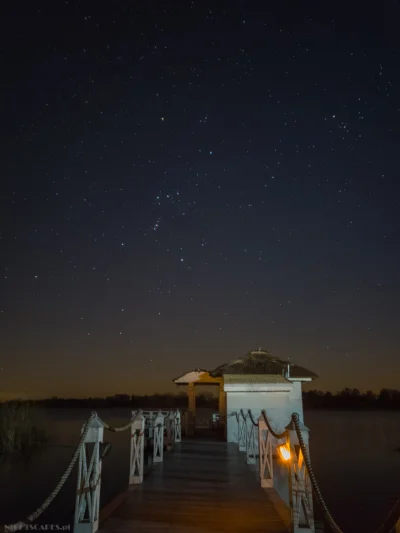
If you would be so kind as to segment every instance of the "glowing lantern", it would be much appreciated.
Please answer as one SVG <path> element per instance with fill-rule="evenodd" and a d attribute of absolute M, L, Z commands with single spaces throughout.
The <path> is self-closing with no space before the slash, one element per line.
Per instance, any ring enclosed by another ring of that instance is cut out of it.
<path fill-rule="evenodd" d="M 287 461 L 289 460 L 291 456 L 289 446 L 288 448 L 287 444 L 279 445 L 277 449 L 282 460 Z"/>

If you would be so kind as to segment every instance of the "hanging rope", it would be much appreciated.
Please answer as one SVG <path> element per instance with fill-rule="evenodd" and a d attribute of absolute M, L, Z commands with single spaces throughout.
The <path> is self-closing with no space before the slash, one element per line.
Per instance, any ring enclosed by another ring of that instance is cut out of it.
<path fill-rule="evenodd" d="M 252 414 L 251 410 L 249 408 L 248 412 L 250 419 L 253 425 L 253 426 L 258 427 L 259 425 L 258 420 L 256 423 L 255 421 Z"/>
<path fill-rule="evenodd" d="M 296 413 L 292 413 L 292 421 L 294 425 L 300 446 L 311 483 L 316 497 L 326 520 L 331 529 L 335 533 L 344 533 L 341 529 L 337 524 L 330 513 L 328 508 L 323 498 L 321 493 L 313 470 L 308 452 L 303 437 L 300 427 L 299 422 L 299 415 Z"/>
<path fill-rule="evenodd" d="M 286 431 L 282 433 L 279 434 L 274 431 L 271 426 L 267 418 L 266 411 L 262 409 L 261 413 L 263 417 L 268 429 L 273 436 L 277 439 L 279 440 L 280 439 L 286 438 Z"/>
<path fill-rule="evenodd" d="M 69 464 L 64 473 L 61 477 L 59 482 L 49 496 L 37 510 L 29 515 L 24 521 L 20 521 L 12 524 L 3 525 L 0 529 L 5 532 L 17 531 L 27 527 L 31 523 L 35 521 L 49 506 L 54 500 L 62 488 L 69 477 L 79 456 L 81 447 L 84 443 L 92 421 L 97 418 L 97 412 L 92 412 L 85 424 L 81 437 L 73 456 Z"/>
<path fill-rule="evenodd" d="M 29 515 L 25 520 L 10 524 L 0 526 L 0 532 L 9 533 L 23 529 L 36 520 L 49 506 L 54 500 L 65 484 L 71 473 L 79 456 L 81 448 L 85 442 L 91 423 L 96 419 L 103 425 L 104 429 L 114 432 L 120 432 L 129 429 L 138 416 L 142 415 L 143 411 L 139 410 L 126 425 L 119 427 L 113 427 L 100 419 L 96 412 L 92 412 L 85 424 L 82 431 L 81 437 L 69 464 L 56 486 L 49 496 L 37 510 Z M 318 485 L 312 466 L 308 451 L 304 441 L 299 422 L 299 414 L 293 413 L 291 419 L 297 436 L 314 494 L 319 504 L 324 515 L 325 520 L 333 533 L 344 533 L 333 518 L 324 500 Z M 395 527 L 399 523 L 400 515 L 400 498 L 395 504 L 387 517 L 382 524 L 376 529 L 375 533 L 394 533 Z M 268 429 L 273 436 L 277 439 L 282 439 L 287 437 L 286 431 L 279 434 L 272 429 L 267 418 L 266 411 L 262 409 L 261 413 Z M 244 421 L 249 417 L 254 428 L 260 425 L 255 421 L 250 408 L 245 416 L 243 409 L 239 412 L 230 413 L 235 415 L 238 423 L 241 415 Z M 171 411 L 164 416 L 164 420 L 169 418 L 171 422 L 178 417 L 178 409 L 174 413 Z M 111 445 L 107 443 L 101 454 L 101 458 L 105 457 Z"/>
<path fill-rule="evenodd" d="M 138 416 L 142 414 L 143 412 L 144 411 L 140 410 L 135 413 L 135 414 L 127 424 L 123 426 L 119 427 L 113 427 L 105 422 L 99 418 L 98 419 L 101 423 L 105 429 L 111 432 L 121 432 L 126 430 L 129 429 Z"/>
<path fill-rule="evenodd" d="M 387 517 L 381 525 L 375 531 L 375 533 L 395 533 L 395 529 L 397 524 L 399 524 L 400 516 L 400 497 L 394 505 L 389 513 Z"/>
<path fill-rule="evenodd" d="M 81 437 L 73 456 L 67 468 L 54 489 L 48 497 L 43 503 L 35 512 L 30 514 L 25 520 L 10 524 L 0 526 L 0 532 L 8 533 L 12 531 L 14 532 L 27 527 L 27 525 L 35 521 L 49 506 L 54 500 L 68 479 L 78 459 L 81 448 L 85 441 L 92 421 L 96 419 L 101 423 L 106 430 L 113 432 L 120 432 L 129 429 L 134 421 L 142 412 L 141 410 L 136 413 L 126 425 L 119 427 L 113 427 L 99 418 L 96 412 L 92 412 L 86 422 L 82 431 Z M 102 449 L 101 459 L 106 455 L 110 448 L 111 444 L 106 444 L 103 450 Z"/>
<path fill-rule="evenodd" d="M 237 423 L 239 423 L 240 417 L 239 413 L 236 411 L 231 413 L 228 416 L 228 418 L 234 416 L 235 416 Z"/>
<path fill-rule="evenodd" d="M 299 443 L 314 493 L 320 506 L 326 520 L 333 533 L 343 533 L 342 529 L 341 529 L 333 518 L 323 498 L 316 479 L 306 445 L 304 441 L 299 422 L 299 415 L 296 413 L 292 413 L 292 421 L 295 428 Z M 395 533 L 395 526 L 399 523 L 400 515 L 400 499 L 396 501 L 388 516 L 380 526 L 375 531 L 375 533 Z"/>
<path fill-rule="evenodd" d="M 247 415 L 245 416 L 242 408 L 240 411 L 240 415 L 241 414 L 244 421 L 246 421 L 247 417 Z"/>
<path fill-rule="evenodd" d="M 336 522 L 332 516 L 328 508 L 320 490 L 314 473 L 308 451 L 304 441 L 299 422 L 299 414 L 293 413 L 291 419 L 297 435 L 298 440 L 303 456 L 314 494 L 322 511 L 327 524 L 332 533 L 343 533 L 343 531 Z M 387 517 L 381 525 L 376 529 L 374 533 L 395 533 L 395 527 L 400 521 L 400 499 L 395 503 Z M 268 429 L 273 436 L 278 440 L 287 438 L 287 432 L 277 433 L 273 430 L 268 420 L 265 409 L 261 413 Z M 249 417 L 254 427 L 258 427 L 259 423 L 256 423 L 250 409 L 245 416 L 243 409 L 238 412 L 234 412 L 238 423 L 240 414 L 244 421 Z"/>

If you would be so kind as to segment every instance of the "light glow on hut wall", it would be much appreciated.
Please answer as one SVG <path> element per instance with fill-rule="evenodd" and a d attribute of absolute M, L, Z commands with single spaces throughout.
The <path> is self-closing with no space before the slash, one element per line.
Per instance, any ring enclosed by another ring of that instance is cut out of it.
<path fill-rule="evenodd" d="M 286 444 L 279 445 L 277 448 L 277 450 L 281 459 L 286 462 L 286 461 L 290 460 L 291 456 L 291 453 L 288 445 L 285 443 Z"/>

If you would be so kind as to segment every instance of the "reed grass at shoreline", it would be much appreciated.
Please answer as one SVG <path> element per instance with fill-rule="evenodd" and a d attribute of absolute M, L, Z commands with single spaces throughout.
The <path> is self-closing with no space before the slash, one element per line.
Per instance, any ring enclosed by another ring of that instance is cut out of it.
<path fill-rule="evenodd" d="M 25 452 L 44 445 L 47 441 L 46 433 L 38 424 L 39 420 L 35 408 L 31 406 L 29 402 L 21 401 L 11 401 L 0 404 L 0 454 L 20 453 Z"/>

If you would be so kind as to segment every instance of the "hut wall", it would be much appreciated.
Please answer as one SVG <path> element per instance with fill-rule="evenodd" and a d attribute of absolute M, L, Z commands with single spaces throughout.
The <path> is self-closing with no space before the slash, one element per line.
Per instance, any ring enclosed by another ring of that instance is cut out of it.
<path fill-rule="evenodd" d="M 273 428 L 278 432 L 283 431 L 286 426 L 290 421 L 291 415 L 294 411 L 298 413 L 303 423 L 303 409 L 301 391 L 301 382 L 295 382 L 289 384 L 286 388 L 291 390 L 284 391 L 268 390 L 261 391 L 247 390 L 246 384 L 242 384 L 239 391 L 226 390 L 228 420 L 227 421 L 227 438 L 228 442 L 237 442 L 238 436 L 238 431 L 236 418 L 230 414 L 242 410 L 246 413 L 250 408 L 255 419 L 261 415 L 261 410 L 265 409 L 269 420 Z"/>
<path fill-rule="evenodd" d="M 250 408 L 254 418 L 257 419 L 261 414 L 261 410 L 265 409 L 269 421 L 273 429 L 278 433 L 283 432 L 290 421 L 292 413 L 298 413 L 302 422 L 304 422 L 303 413 L 301 381 L 286 384 L 286 391 L 266 390 L 269 385 L 259 386 L 265 390 L 254 390 L 254 385 L 245 384 L 235 385 L 236 390 L 228 390 L 232 388 L 227 385 L 227 441 L 238 443 L 238 426 L 236 418 L 233 413 L 242 410 L 246 414 Z M 274 462 L 274 485 L 277 492 L 286 505 L 289 505 L 288 475 L 287 466 L 277 459 Z"/>

